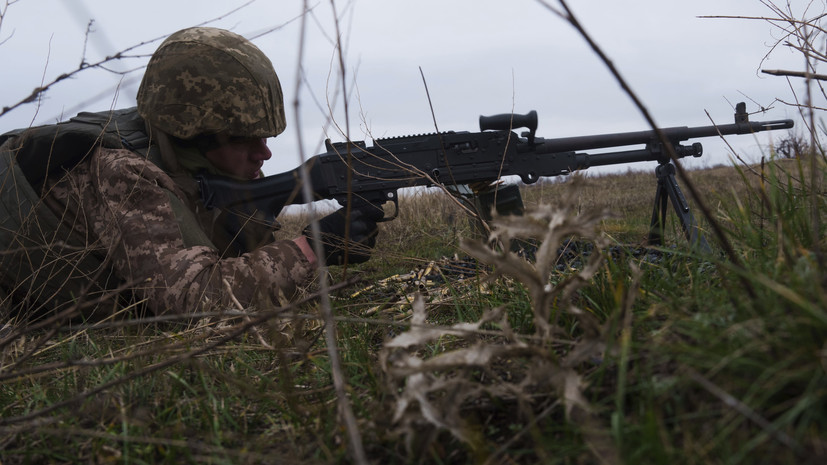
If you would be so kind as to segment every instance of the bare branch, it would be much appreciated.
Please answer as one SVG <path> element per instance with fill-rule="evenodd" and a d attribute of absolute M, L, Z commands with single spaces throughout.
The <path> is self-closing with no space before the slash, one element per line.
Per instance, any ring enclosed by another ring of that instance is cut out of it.
<path fill-rule="evenodd" d="M 821 74 L 816 74 L 805 72 L 785 70 L 775 69 L 777 70 L 766 70 L 762 70 L 763 73 L 778 76 L 785 76 L 798 77 L 823 81 L 827 81 L 827 75 Z"/>
<path fill-rule="evenodd" d="M 6 0 L 3 5 L 0 9 L 0 30 L 2 30 L 3 19 L 4 19 L 7 13 L 9 6 L 17 2 L 19 0 Z M 4 39 L 0 39 L 0 45 L 4 44 L 8 40 L 14 35 L 14 30 L 9 36 Z"/>

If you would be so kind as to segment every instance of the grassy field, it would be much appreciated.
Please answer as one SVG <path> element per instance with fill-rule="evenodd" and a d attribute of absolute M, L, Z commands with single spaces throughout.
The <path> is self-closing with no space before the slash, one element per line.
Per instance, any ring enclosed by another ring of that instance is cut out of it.
<path fill-rule="evenodd" d="M 823 192 L 797 160 L 784 160 L 748 168 L 717 167 L 689 173 L 711 217 L 692 204 L 697 221 L 715 249 L 711 255 L 691 251 L 670 212 L 664 247 L 645 247 L 655 188 L 654 173 L 642 172 L 551 182 L 524 189 L 527 215 L 496 221 L 493 230 L 500 238 L 519 237 L 539 246 L 529 260 L 485 246 L 473 221 L 442 193 L 404 197 L 397 220 L 383 224 L 375 258 L 357 268 L 331 270 L 331 283 L 352 282 L 331 290 L 346 397 L 356 421 L 349 428 L 342 422 L 317 299 L 286 309 L 245 309 L 228 316 L 206 316 L 190 323 L 143 320 L 126 308 L 116 319 L 68 327 L 60 323 L 36 330 L 5 330 L 0 361 L 0 463 L 324 463 L 352 461 L 355 431 L 370 463 L 820 463 L 827 461 L 827 321 Z M 287 236 L 306 222 L 302 217 L 284 219 Z"/>

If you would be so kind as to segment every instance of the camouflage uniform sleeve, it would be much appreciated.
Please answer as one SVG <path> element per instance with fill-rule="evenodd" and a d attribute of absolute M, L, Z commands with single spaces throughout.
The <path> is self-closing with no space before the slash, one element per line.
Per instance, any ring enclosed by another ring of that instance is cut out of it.
<path fill-rule="evenodd" d="M 221 258 L 216 250 L 207 246 L 186 247 L 167 193 L 178 190 L 173 181 L 159 168 L 126 150 L 99 149 L 90 163 L 90 180 L 95 194 L 99 196 L 99 208 L 90 226 L 108 248 L 115 270 L 122 279 L 135 284 L 134 288 L 140 297 L 146 298 L 150 309 L 157 313 L 185 313 L 201 310 L 204 305 L 220 303 L 227 306 L 229 298 L 224 281 L 228 283 L 235 298 L 244 306 L 257 304 L 262 297 L 278 306 L 295 297 L 313 276 L 313 270 L 305 256 L 292 241 L 276 241 L 236 258 Z"/>

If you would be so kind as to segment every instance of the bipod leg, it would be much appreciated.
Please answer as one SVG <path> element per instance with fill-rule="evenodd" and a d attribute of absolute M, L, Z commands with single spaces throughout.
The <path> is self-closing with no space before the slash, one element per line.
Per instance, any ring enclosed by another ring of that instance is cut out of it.
<path fill-rule="evenodd" d="M 687 239 L 691 245 L 706 253 L 711 252 L 711 248 L 706 240 L 700 232 L 691 213 L 689 205 L 678 184 L 675 175 L 675 166 L 670 163 L 659 164 L 656 170 L 658 181 L 658 190 L 656 194 L 655 205 L 650 233 L 650 243 L 662 244 L 665 221 L 665 214 L 667 202 L 667 197 L 671 202 Z"/>
<path fill-rule="evenodd" d="M 664 180 L 659 177 L 656 192 L 648 239 L 648 243 L 652 245 L 663 245 L 663 239 L 665 224 L 665 218 L 668 202 L 666 190 L 663 184 Z"/>

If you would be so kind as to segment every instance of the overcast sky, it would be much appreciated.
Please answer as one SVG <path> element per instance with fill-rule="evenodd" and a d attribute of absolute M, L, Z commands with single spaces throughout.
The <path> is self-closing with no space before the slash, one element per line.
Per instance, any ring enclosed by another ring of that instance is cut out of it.
<path fill-rule="evenodd" d="M 103 0 L 20 0 L 7 7 L 0 28 L 2 107 L 19 102 L 36 87 L 78 67 L 83 59 L 90 64 L 121 50 L 146 42 L 127 53 L 133 57 L 106 65 L 126 75 L 89 69 L 47 91 L 42 101 L 19 108 L 0 117 L 0 131 L 65 119 L 80 111 L 132 106 L 144 65 L 163 37 L 184 27 L 202 24 L 226 28 L 251 38 L 273 28 L 278 29 L 252 40 L 272 59 L 284 87 L 289 129 L 269 144 L 275 156 L 263 168 L 270 175 L 298 165 L 298 127 L 308 156 L 320 152 L 325 134 L 337 142 L 345 138 L 328 124 L 328 104 L 334 107 L 336 122 L 343 130 L 348 120 L 352 139 L 434 132 L 434 123 L 419 68 L 424 73 L 439 129 L 476 131 L 480 114 L 539 112 L 538 136 L 547 138 L 650 129 L 604 65 L 572 27 L 535 0 L 358 0 L 334 2 L 345 49 L 349 113 L 345 120 L 334 43 L 336 25 L 330 1 L 316 0 L 308 17 L 302 64 L 307 79 L 296 96 L 302 0 L 253 1 L 205 0 L 125 1 Z M 762 61 L 780 36 L 765 20 L 703 19 L 710 15 L 769 16 L 772 12 L 758 1 L 736 0 L 667 1 L 663 0 L 569 0 L 577 17 L 619 70 L 662 127 L 711 125 L 705 111 L 718 123 L 731 123 L 734 103 L 747 100 L 749 112 L 773 105 L 774 97 L 792 99 L 787 79 L 759 74 L 759 68 L 802 69 L 802 58 L 786 49 L 778 49 Z M 746 159 L 757 160 L 770 136 L 736 136 L 729 140 Z M 691 166 L 707 166 L 729 162 L 725 145 L 706 138 L 705 155 Z M 755 120 L 797 118 L 794 111 L 777 103 L 768 113 L 751 117 Z M 292 105 L 298 96 L 299 115 Z M 84 32 L 93 20 L 88 39 Z M 798 91 L 803 82 L 793 82 Z"/>

